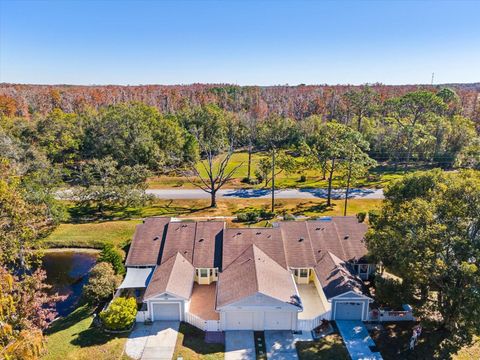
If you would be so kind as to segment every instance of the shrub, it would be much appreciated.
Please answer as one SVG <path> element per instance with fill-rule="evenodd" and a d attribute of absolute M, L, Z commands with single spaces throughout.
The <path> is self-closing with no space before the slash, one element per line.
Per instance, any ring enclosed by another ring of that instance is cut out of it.
<path fill-rule="evenodd" d="M 100 313 L 100 318 L 103 324 L 107 329 L 112 330 L 124 330 L 129 329 L 134 322 L 136 317 L 137 311 L 137 306 L 135 298 L 132 297 L 128 298 L 118 297 L 112 301 L 109 307 L 105 310 Z"/>
<path fill-rule="evenodd" d="M 248 211 L 250 212 L 241 213 L 237 214 L 237 220 L 240 222 L 257 222 L 259 218 L 258 213 L 255 211 Z"/>
<path fill-rule="evenodd" d="M 306 182 L 306 176 L 302 174 L 300 177 L 299 182 Z"/>
<path fill-rule="evenodd" d="M 368 212 L 368 219 L 370 224 L 374 224 L 375 222 L 378 218 L 380 214 L 379 211 L 375 210 L 372 210 Z"/>
<path fill-rule="evenodd" d="M 295 216 L 289 213 L 284 213 L 283 218 L 283 220 L 287 221 L 291 221 L 295 220 Z"/>
<path fill-rule="evenodd" d="M 275 213 L 274 212 L 263 209 L 261 211 L 260 209 L 259 215 L 262 219 L 267 220 L 273 219 L 275 217 Z"/>
<path fill-rule="evenodd" d="M 120 276 L 116 275 L 111 264 L 106 262 L 100 262 L 94 266 L 90 272 L 88 283 L 83 287 L 83 296 L 86 301 L 92 304 L 98 304 L 108 299 L 115 291 L 120 284 L 121 280 Z"/>
<path fill-rule="evenodd" d="M 105 262 L 111 264 L 116 274 L 125 274 L 125 269 L 123 263 L 123 257 L 119 250 L 115 248 L 112 244 L 106 244 L 103 248 L 101 252 L 99 257 L 98 262 Z"/>
<path fill-rule="evenodd" d="M 363 223 L 365 220 L 366 216 L 366 212 L 359 212 L 358 214 L 357 212 L 357 216 L 356 214 L 359 223 Z"/>

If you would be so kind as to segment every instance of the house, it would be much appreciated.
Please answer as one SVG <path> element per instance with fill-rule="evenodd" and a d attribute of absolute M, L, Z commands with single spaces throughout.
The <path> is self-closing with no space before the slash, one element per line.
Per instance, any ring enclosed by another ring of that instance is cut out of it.
<path fill-rule="evenodd" d="M 156 217 L 147 219 L 137 226 L 126 261 L 127 274 L 117 294 L 129 294 L 136 297 L 140 307 L 139 320 L 180 320 L 189 322 L 205 330 L 210 327 L 216 330 L 311 330 L 323 320 L 348 319 L 367 320 L 371 299 L 364 294 L 362 279 L 368 278 L 375 270 L 375 265 L 366 261 L 366 248 L 363 241 L 367 226 L 353 217 L 331 217 L 310 221 L 289 221 L 274 223 L 273 228 L 228 228 L 224 222 L 218 221 L 183 222 L 168 218 Z"/>

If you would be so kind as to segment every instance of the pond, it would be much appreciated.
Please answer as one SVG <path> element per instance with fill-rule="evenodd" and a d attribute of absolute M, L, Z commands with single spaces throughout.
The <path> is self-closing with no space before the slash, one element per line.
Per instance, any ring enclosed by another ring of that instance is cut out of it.
<path fill-rule="evenodd" d="M 89 252 L 81 252 L 73 250 L 46 252 L 43 258 L 43 267 L 46 271 L 47 275 L 47 283 L 53 286 L 52 291 L 59 293 L 57 294 L 67 296 L 66 300 L 56 303 L 56 310 L 59 316 L 66 316 L 75 309 L 81 297 L 83 287 L 88 280 L 88 274 L 91 268 L 96 264 L 97 253 Z"/>

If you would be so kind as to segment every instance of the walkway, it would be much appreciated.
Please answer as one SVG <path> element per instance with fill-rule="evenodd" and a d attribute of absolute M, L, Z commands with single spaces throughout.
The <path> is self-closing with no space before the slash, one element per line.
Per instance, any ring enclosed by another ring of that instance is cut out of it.
<path fill-rule="evenodd" d="M 225 331 L 225 360 L 256 360 L 254 337 L 253 331 Z"/>
<path fill-rule="evenodd" d="M 200 189 L 149 189 L 145 192 L 161 199 L 209 199 L 211 195 Z M 275 195 L 277 199 L 310 199 L 327 198 L 327 189 L 319 188 L 311 188 L 309 189 L 284 189 L 275 191 Z M 217 198 L 250 198 L 265 199 L 271 197 L 271 190 L 267 189 L 222 189 L 217 192 Z M 356 199 L 384 199 L 383 189 L 350 189 L 349 198 Z M 332 199 L 343 199 L 345 195 L 344 189 L 336 189 L 332 191 Z"/>
<path fill-rule="evenodd" d="M 146 325 L 136 322 L 134 330 L 130 333 L 125 346 L 125 354 L 134 359 L 149 360 L 171 360 L 173 355 L 178 334 L 179 322 L 171 321 L 157 321 L 150 325 Z"/>
<path fill-rule="evenodd" d="M 349 321 L 343 320 L 341 321 L 337 320 L 336 323 L 345 344 L 352 360 L 383 360 L 379 352 L 372 352 L 372 348 L 375 347 L 375 343 L 370 336 L 367 329 L 361 321 Z"/>
<path fill-rule="evenodd" d="M 291 331 L 282 331 L 265 331 L 265 340 L 267 356 L 267 360 L 297 360 L 298 356 L 295 345 L 296 340 L 293 335 Z"/>

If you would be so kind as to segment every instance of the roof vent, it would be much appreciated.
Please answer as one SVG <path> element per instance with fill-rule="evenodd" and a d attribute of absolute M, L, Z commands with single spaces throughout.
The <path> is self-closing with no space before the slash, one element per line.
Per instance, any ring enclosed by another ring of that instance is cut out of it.
<path fill-rule="evenodd" d="M 270 233 L 268 236 L 267 234 L 267 238 L 271 238 L 271 237 Z"/>
<path fill-rule="evenodd" d="M 204 240 L 204 238 L 201 238 L 197 241 L 199 242 L 203 242 Z"/>
<path fill-rule="evenodd" d="M 343 238 L 346 240 L 349 239 L 349 235 L 347 235 Z"/>
<path fill-rule="evenodd" d="M 187 224 L 182 224 L 182 226 L 180 227 L 184 228 L 188 226 Z"/>
<path fill-rule="evenodd" d="M 160 239 L 160 237 L 158 236 L 156 236 L 152 239 L 155 241 Z"/>
<path fill-rule="evenodd" d="M 243 233 L 239 232 L 236 232 L 238 233 L 235 235 L 239 236 Z"/>
<path fill-rule="evenodd" d="M 303 242 L 304 240 L 304 238 L 302 237 L 300 238 L 299 238 L 298 242 Z"/>
<path fill-rule="evenodd" d="M 186 250 L 182 253 L 187 254 L 189 252 Z"/>
<path fill-rule="evenodd" d="M 256 235 L 261 235 L 261 234 L 260 230 L 259 232 L 256 232 Z"/>

